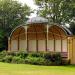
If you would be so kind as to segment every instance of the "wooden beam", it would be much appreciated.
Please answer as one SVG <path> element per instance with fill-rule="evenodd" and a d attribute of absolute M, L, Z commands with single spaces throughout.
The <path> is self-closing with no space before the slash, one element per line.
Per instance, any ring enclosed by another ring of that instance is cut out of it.
<path fill-rule="evenodd" d="M 63 44 L 62 39 L 61 37 L 61 52 L 63 52 L 63 46 L 62 48 Z"/>
<path fill-rule="evenodd" d="M 38 53 L 38 41 L 37 30 L 37 28 L 36 30 L 37 26 L 35 28 L 35 24 L 34 27 L 36 34 L 36 50 Z"/>
<path fill-rule="evenodd" d="M 11 50 L 11 37 L 9 41 L 10 47 L 10 52 Z"/>
<path fill-rule="evenodd" d="M 56 44 L 56 40 L 54 38 L 54 52 L 56 51 L 56 47 L 55 49 Z"/>
<path fill-rule="evenodd" d="M 28 28 L 27 30 L 27 52 L 29 52 L 29 45 L 28 34 Z"/>
<path fill-rule="evenodd" d="M 44 27 L 44 24 L 42 28 L 44 37 L 45 36 L 45 49 L 47 53 L 47 32 L 44 32 L 44 29 L 45 27 Z M 47 31 L 47 27 L 46 27 L 46 31 Z M 44 28 L 43 27 L 44 27 Z"/>
<path fill-rule="evenodd" d="M 18 50 L 19 52 L 20 43 L 19 38 L 20 40 L 20 34 L 22 30 L 23 29 L 20 29 L 18 37 Z"/>

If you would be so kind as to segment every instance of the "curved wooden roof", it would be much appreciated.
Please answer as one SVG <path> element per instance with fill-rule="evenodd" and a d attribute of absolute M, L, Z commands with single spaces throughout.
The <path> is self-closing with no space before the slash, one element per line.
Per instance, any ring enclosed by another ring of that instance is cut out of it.
<path fill-rule="evenodd" d="M 62 26 L 56 25 L 52 25 L 50 26 L 49 27 L 49 38 L 59 38 L 57 39 L 63 38 L 69 35 L 71 35 L 73 34 L 69 31 L 70 30 Z M 28 26 L 28 31 L 29 37 L 31 35 L 32 38 L 33 36 L 32 35 L 36 34 L 34 35 L 37 36 L 38 36 L 39 39 L 39 35 L 39 33 L 41 37 L 40 38 L 44 37 L 46 40 L 45 34 L 46 36 L 47 30 L 45 25 L 40 23 L 41 24 L 37 24 L 36 26 L 33 24 L 32 24 Z M 13 36 L 17 37 L 19 33 L 20 32 L 21 32 L 20 35 L 25 34 L 26 28 L 26 26 L 19 26 L 15 28 L 11 33 L 11 34 L 9 38 L 11 38 Z M 37 33 L 38 35 L 36 35 Z M 35 26 L 35 27 L 34 28 L 34 26 Z M 23 32 L 22 33 L 22 31 L 23 31 Z"/>

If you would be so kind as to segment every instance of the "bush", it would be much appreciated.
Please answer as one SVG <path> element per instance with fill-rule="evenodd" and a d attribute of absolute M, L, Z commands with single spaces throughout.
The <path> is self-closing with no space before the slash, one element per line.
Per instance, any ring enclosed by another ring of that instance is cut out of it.
<path fill-rule="evenodd" d="M 16 56 L 16 52 L 6 52 L 8 56 L 11 55 L 12 56 Z"/>
<path fill-rule="evenodd" d="M 61 57 L 60 53 L 46 53 L 45 52 L 44 57 L 46 60 L 47 65 L 60 65 L 62 61 L 62 57 Z"/>
<path fill-rule="evenodd" d="M 29 53 L 29 56 L 32 57 L 43 57 L 43 53 Z"/>
<path fill-rule="evenodd" d="M 0 52 L 0 59 L 6 56 L 7 55 L 6 51 L 2 51 L 4 52 Z"/>
<path fill-rule="evenodd" d="M 62 58 L 60 53 L 56 53 L 52 55 L 51 60 L 54 65 L 61 65 L 62 59 Z"/>
<path fill-rule="evenodd" d="M 45 59 L 44 63 L 46 63 L 43 65 L 48 65 L 46 66 L 52 65 L 52 61 L 48 60 Z"/>
<path fill-rule="evenodd" d="M 11 56 L 6 56 L 2 59 L 1 60 L 2 62 L 6 62 L 11 63 L 13 57 L 10 55 Z"/>
<path fill-rule="evenodd" d="M 18 57 L 25 59 L 28 55 L 28 53 L 24 52 L 18 52 L 17 51 L 16 56 L 20 56 Z"/>
<path fill-rule="evenodd" d="M 46 60 L 50 60 L 50 62 L 52 57 L 51 53 L 44 53 L 44 57 Z"/>
<path fill-rule="evenodd" d="M 44 58 L 40 57 L 27 57 L 29 58 L 25 59 L 25 63 L 27 63 L 37 65 L 44 65 L 45 64 L 44 61 L 45 61 Z"/>
<path fill-rule="evenodd" d="M 66 60 L 62 60 L 61 54 L 59 53 L 33 53 L 19 52 L 8 52 L 4 51 L 6 52 L 2 51 L 4 52 L 0 52 L 0 61 L 4 62 L 13 63 L 28 63 L 26 64 L 30 63 L 28 64 L 42 65 L 62 65 L 67 64 L 70 62 Z"/>
<path fill-rule="evenodd" d="M 17 63 L 17 64 L 21 63 L 25 63 L 25 60 L 19 57 L 14 56 L 11 63 Z"/>

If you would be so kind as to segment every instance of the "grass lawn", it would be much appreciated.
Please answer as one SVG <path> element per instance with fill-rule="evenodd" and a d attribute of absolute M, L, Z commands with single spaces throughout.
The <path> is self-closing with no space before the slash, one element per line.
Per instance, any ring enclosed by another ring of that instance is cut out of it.
<path fill-rule="evenodd" d="M 0 75 L 75 75 L 75 66 L 38 66 L 34 65 L 22 64 L 16 64 L 2 63 L 0 61 Z"/>

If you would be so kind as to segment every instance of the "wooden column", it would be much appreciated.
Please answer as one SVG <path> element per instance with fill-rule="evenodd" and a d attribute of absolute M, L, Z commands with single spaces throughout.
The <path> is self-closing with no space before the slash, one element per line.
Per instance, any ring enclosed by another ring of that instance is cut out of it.
<path fill-rule="evenodd" d="M 56 51 L 56 47 L 55 49 L 56 43 L 56 39 L 54 37 L 54 52 Z"/>
<path fill-rule="evenodd" d="M 68 55 L 68 59 L 70 59 L 70 53 L 69 48 L 70 50 L 69 46 L 70 48 L 69 41 L 69 37 L 67 37 L 67 49 L 68 53 L 67 51 Z"/>
<path fill-rule="evenodd" d="M 18 37 L 18 52 L 19 50 L 19 35 Z"/>
<path fill-rule="evenodd" d="M 36 28 L 38 27 L 35 27 L 35 24 L 34 27 L 36 35 L 36 50 L 38 53 L 38 33 Z"/>
<path fill-rule="evenodd" d="M 19 31 L 18 40 L 18 52 L 19 50 L 19 46 L 20 48 L 19 42 L 20 44 L 19 39 L 20 35 L 19 37 L 20 33 Z M 21 30 L 20 29 L 20 31 L 21 31 Z"/>
<path fill-rule="evenodd" d="M 26 42 L 27 48 L 26 47 L 28 53 L 29 50 L 28 49 L 29 49 L 28 46 L 28 28 L 29 27 L 25 26 L 25 30 L 26 38 Z"/>
<path fill-rule="evenodd" d="M 38 53 L 38 40 L 36 40 L 36 49 Z"/>
<path fill-rule="evenodd" d="M 11 38 L 8 38 L 8 50 L 12 51 L 11 50 Z"/>
<path fill-rule="evenodd" d="M 54 53 L 55 51 L 55 40 L 56 40 L 53 32 L 54 44 Z"/>
<path fill-rule="evenodd" d="M 62 42 L 63 39 L 61 33 L 59 32 L 61 39 L 61 52 L 63 52 L 63 46 L 62 48 L 63 44 L 63 40 Z"/>
<path fill-rule="evenodd" d="M 48 51 L 48 37 L 49 29 L 49 25 L 47 25 L 47 36 L 46 41 L 47 39 L 46 47 L 46 51 Z"/>
<path fill-rule="evenodd" d="M 22 30 L 23 29 L 20 29 L 18 37 L 18 52 L 20 49 L 19 50 L 20 47 L 20 34 Z"/>

